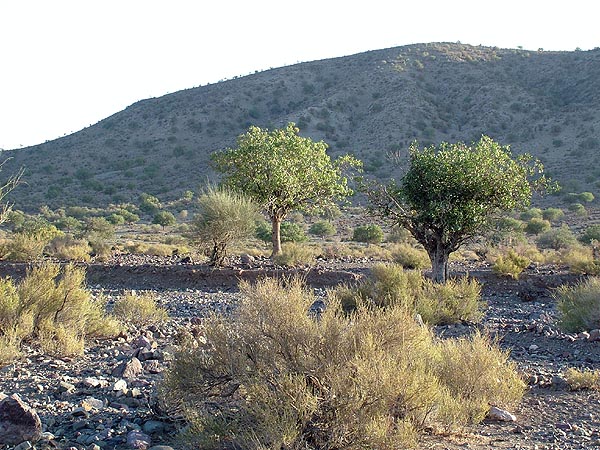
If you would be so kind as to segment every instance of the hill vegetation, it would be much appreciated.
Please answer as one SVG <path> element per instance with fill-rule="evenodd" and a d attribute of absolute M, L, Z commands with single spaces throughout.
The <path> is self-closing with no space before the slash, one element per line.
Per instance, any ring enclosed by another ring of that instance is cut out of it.
<path fill-rule="evenodd" d="M 600 50 L 567 52 L 531 51 L 446 43 L 432 43 L 377 50 L 346 57 L 296 64 L 138 102 L 122 111 L 72 135 L 32 147 L 3 152 L 13 158 L 5 166 L 6 173 L 16 173 L 19 167 L 25 167 L 25 184 L 11 194 L 11 200 L 25 211 L 37 211 L 42 204 L 54 208 L 78 205 L 103 206 L 137 200 L 143 192 L 167 201 L 176 199 L 215 176 L 209 166 L 209 153 L 235 145 L 235 138 L 252 125 L 271 128 L 295 121 L 304 136 L 329 143 L 331 155 L 350 153 L 364 161 L 366 172 L 384 179 L 394 174 L 385 157 L 390 153 L 406 157 L 409 144 L 416 139 L 421 145 L 478 140 L 483 133 L 503 144 L 510 144 L 517 153 L 528 152 L 541 159 L 552 176 L 565 187 L 565 192 L 597 191 L 600 184 L 598 153 L 600 146 Z"/>

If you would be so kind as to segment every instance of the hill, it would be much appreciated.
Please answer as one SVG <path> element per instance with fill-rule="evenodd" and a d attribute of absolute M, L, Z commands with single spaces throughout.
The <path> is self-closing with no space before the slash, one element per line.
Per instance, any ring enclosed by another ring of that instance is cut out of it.
<path fill-rule="evenodd" d="M 19 210 L 36 211 L 42 204 L 55 208 L 73 205 L 103 206 L 112 203 L 136 201 L 142 191 L 166 200 L 178 199 L 186 190 L 195 190 L 213 176 L 208 164 L 208 156 L 213 151 L 234 145 L 236 137 L 252 125 L 278 127 L 290 121 L 297 122 L 303 135 L 325 140 L 333 154 L 351 152 L 364 161 L 367 172 L 383 178 L 395 175 L 395 169 L 385 161 L 388 153 L 405 154 L 409 143 L 417 138 L 421 144 L 460 140 L 471 141 L 486 133 L 504 144 L 510 144 L 516 153 L 528 152 L 540 158 L 550 173 L 564 185 L 566 191 L 597 191 L 600 185 L 600 50 L 567 52 L 528 51 L 447 43 L 430 43 L 372 51 L 351 56 L 297 64 L 141 101 L 77 133 L 36 146 L 3 152 L 13 158 L 5 165 L 3 176 L 25 166 L 25 182 L 10 195 Z"/>

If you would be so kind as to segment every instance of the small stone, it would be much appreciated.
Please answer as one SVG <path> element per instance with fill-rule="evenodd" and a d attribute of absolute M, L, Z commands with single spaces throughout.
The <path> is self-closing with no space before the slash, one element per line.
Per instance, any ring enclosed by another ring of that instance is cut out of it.
<path fill-rule="evenodd" d="M 590 333 L 583 331 L 584 332 L 580 332 L 577 336 L 578 339 L 584 340 L 588 340 L 590 337 Z"/>
<path fill-rule="evenodd" d="M 82 405 L 81 406 L 88 411 L 92 409 L 96 409 L 99 410 L 103 408 L 105 403 L 101 400 L 97 399 L 93 397 L 87 397 L 82 401 Z"/>
<path fill-rule="evenodd" d="M 72 393 L 73 392 L 77 389 L 76 388 L 73 384 L 63 381 L 61 381 L 59 385 L 59 391 L 62 392 Z"/>
<path fill-rule="evenodd" d="M 156 445 L 158 446 L 153 446 L 147 450 L 174 450 L 171 446 L 163 445 Z"/>
<path fill-rule="evenodd" d="M 600 341 L 600 329 L 594 329 L 589 332 L 589 336 L 588 340 L 593 342 Z"/>
<path fill-rule="evenodd" d="M 87 377 L 83 379 L 82 384 L 87 387 L 97 388 L 98 387 L 102 387 L 106 385 L 108 381 L 104 380 L 101 380 L 97 378 L 91 377 Z"/>
<path fill-rule="evenodd" d="M 14 447 L 14 450 L 27 450 L 33 448 L 32 444 L 28 441 L 25 441 Z"/>
<path fill-rule="evenodd" d="M 71 413 L 72 416 L 75 417 L 83 417 L 87 418 L 89 415 L 87 410 L 83 407 L 76 407 Z"/>
<path fill-rule="evenodd" d="M 137 377 L 143 373 L 143 368 L 139 359 L 133 356 L 130 360 L 125 361 L 115 368 L 112 373 L 113 376 L 118 377 L 129 379 L 133 379 Z"/>
<path fill-rule="evenodd" d="M 535 344 L 531 344 L 528 349 L 529 351 L 534 352 L 538 350 L 539 348 L 539 346 Z"/>
<path fill-rule="evenodd" d="M 153 420 L 149 420 L 144 423 L 143 428 L 144 433 L 151 434 L 161 433 L 164 432 L 165 428 L 165 423 L 160 421 Z"/>
<path fill-rule="evenodd" d="M 516 416 L 505 410 L 492 406 L 489 411 L 487 415 L 487 419 L 492 420 L 499 421 L 512 422 L 516 421 Z"/>
<path fill-rule="evenodd" d="M 21 399 L 16 393 L 11 396 L 7 397 L 0 401 L 0 444 L 5 445 L 16 445 L 26 441 L 37 441 L 42 431 L 41 421 L 37 413 L 25 403 Z"/>
<path fill-rule="evenodd" d="M 152 359 L 154 360 L 149 360 L 144 362 L 143 366 L 146 371 L 152 374 L 157 374 L 162 372 L 163 371 L 163 367 L 162 366 L 158 360 Z"/>
<path fill-rule="evenodd" d="M 127 435 L 127 444 L 129 448 L 146 450 L 150 447 L 151 443 L 151 437 L 139 431 L 135 431 L 130 431 Z"/>
<path fill-rule="evenodd" d="M 124 379 L 120 379 L 114 383 L 112 390 L 115 391 L 119 391 L 126 392 L 127 390 L 127 383 Z"/>

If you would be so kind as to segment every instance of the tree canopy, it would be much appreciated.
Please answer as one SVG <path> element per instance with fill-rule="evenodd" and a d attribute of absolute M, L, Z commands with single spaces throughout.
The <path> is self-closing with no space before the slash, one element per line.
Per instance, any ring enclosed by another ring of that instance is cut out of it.
<path fill-rule="evenodd" d="M 261 206 L 272 222 L 273 255 L 281 253 L 280 234 L 280 223 L 291 211 L 298 210 L 313 213 L 319 212 L 336 201 L 351 195 L 352 191 L 343 172 L 344 168 L 360 166 L 359 160 L 347 155 L 333 161 L 327 153 L 327 144 L 322 141 L 316 142 L 308 138 L 299 136 L 299 130 L 293 123 L 289 123 L 285 128 L 270 130 L 253 126 L 244 134 L 238 137 L 237 146 L 212 154 L 212 160 L 217 170 L 223 174 L 222 183 L 234 190 L 243 192 Z"/>
<path fill-rule="evenodd" d="M 534 190 L 547 186 L 541 163 L 527 155 L 513 157 L 509 147 L 503 146 L 485 135 L 480 140 L 469 145 L 462 143 L 445 143 L 420 149 L 415 142 L 410 147 L 409 168 L 398 185 L 393 181 L 386 185 L 379 185 L 369 191 L 373 211 L 381 216 L 409 230 L 426 249 L 432 262 L 434 280 L 444 282 L 447 277 L 448 255 L 455 251 L 467 240 L 480 233 L 496 213 L 527 207 Z"/>

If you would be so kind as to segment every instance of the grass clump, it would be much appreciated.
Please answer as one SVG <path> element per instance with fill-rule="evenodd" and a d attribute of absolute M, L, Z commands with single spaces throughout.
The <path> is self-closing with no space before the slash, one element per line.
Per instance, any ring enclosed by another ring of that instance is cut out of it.
<path fill-rule="evenodd" d="M 496 259 L 493 266 L 493 271 L 501 275 L 512 277 L 514 279 L 518 279 L 521 273 L 528 267 L 531 262 L 527 257 L 520 255 L 510 248 L 505 255 L 499 255 Z"/>
<path fill-rule="evenodd" d="M 233 317 L 210 316 L 204 324 L 201 339 L 182 346 L 160 387 L 160 398 L 174 413 L 181 414 L 191 423 L 185 435 L 187 448 L 307 449 L 344 448 L 404 448 L 414 446 L 421 431 L 428 427 L 455 427 L 482 420 L 490 404 L 507 407 L 521 399 L 524 386 L 506 355 L 482 336 L 446 343 L 437 340 L 427 327 L 419 326 L 402 307 L 376 308 L 360 307 L 348 316 L 333 297 L 318 320 L 307 313 L 315 297 L 297 280 L 266 279 L 254 285 L 240 284 L 243 297 Z"/>
<path fill-rule="evenodd" d="M 138 327 L 165 322 L 168 318 L 168 314 L 166 310 L 158 305 L 155 297 L 152 293 L 146 292 L 139 294 L 131 290 L 116 300 L 112 312 L 115 317 L 124 322 L 132 324 Z"/>
<path fill-rule="evenodd" d="M 407 269 L 423 269 L 431 267 L 431 263 L 426 251 L 422 248 L 418 248 L 406 243 L 400 243 L 395 245 L 390 249 L 391 251 L 393 262 Z"/>
<path fill-rule="evenodd" d="M 570 389 L 574 391 L 579 390 L 600 390 L 600 371 L 596 370 L 581 370 L 574 368 L 569 368 L 564 372 L 564 376 Z"/>
<path fill-rule="evenodd" d="M 5 364 L 20 353 L 20 347 L 23 341 L 38 346 L 45 352 L 55 356 L 76 355 L 82 353 L 85 341 L 89 337 L 105 337 L 117 335 L 120 330 L 119 323 L 105 313 L 105 303 L 101 300 L 94 300 L 85 287 L 85 271 L 70 264 L 61 269 L 57 264 L 46 263 L 28 270 L 26 277 L 17 285 L 10 278 L 0 279 L 0 341 L 7 346 L 0 353 L 1 364 Z"/>
<path fill-rule="evenodd" d="M 53 239 L 47 247 L 47 252 L 49 256 L 62 260 L 73 261 L 87 262 L 91 259 L 90 254 L 92 250 L 87 241 L 74 239 L 72 236 L 64 235 Z"/>
<path fill-rule="evenodd" d="M 306 245 L 291 242 L 283 246 L 281 253 L 274 256 L 273 261 L 275 264 L 285 266 L 293 266 L 313 264 L 315 258 L 319 252 L 316 249 Z"/>
<path fill-rule="evenodd" d="M 485 304 L 481 299 L 481 287 L 476 280 L 465 277 L 448 280 L 445 284 L 436 283 L 426 278 L 418 271 L 404 270 L 401 266 L 393 264 L 377 264 L 372 269 L 372 277 L 356 287 L 339 287 L 332 291 L 332 295 L 338 298 L 346 311 L 354 311 L 362 305 L 373 305 L 380 308 L 395 307 L 400 307 L 411 315 L 420 314 L 424 322 L 432 325 L 456 323 L 462 321 L 479 322 L 482 318 Z"/>
<path fill-rule="evenodd" d="M 592 248 L 586 247 L 579 245 L 574 245 L 560 252 L 560 261 L 568 267 L 570 272 L 577 274 L 600 275 L 600 261 L 594 257 L 594 252 Z"/>
<path fill-rule="evenodd" d="M 571 286 L 565 285 L 558 287 L 554 293 L 554 296 L 557 301 L 557 307 L 560 315 L 559 319 L 559 323 L 562 329 L 568 332 L 578 332 L 600 328 L 600 278 L 594 277 Z"/>

